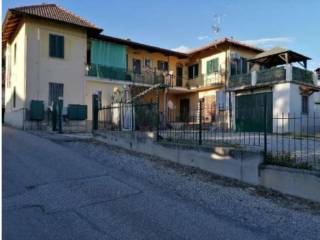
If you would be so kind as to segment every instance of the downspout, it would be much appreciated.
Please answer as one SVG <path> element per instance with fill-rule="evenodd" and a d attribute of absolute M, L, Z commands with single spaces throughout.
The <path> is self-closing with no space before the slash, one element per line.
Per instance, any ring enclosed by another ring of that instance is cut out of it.
<path fill-rule="evenodd" d="M 226 64 L 225 79 L 226 80 L 225 83 L 225 92 L 227 89 L 227 85 L 229 85 L 229 79 L 228 75 L 229 69 L 228 54 L 232 53 L 231 52 L 230 45 L 226 53 L 225 60 Z M 228 97 L 229 105 L 228 103 L 229 110 L 228 108 L 229 116 L 229 129 L 231 129 L 232 125 L 232 106 L 231 95 L 231 91 L 228 91 Z"/>

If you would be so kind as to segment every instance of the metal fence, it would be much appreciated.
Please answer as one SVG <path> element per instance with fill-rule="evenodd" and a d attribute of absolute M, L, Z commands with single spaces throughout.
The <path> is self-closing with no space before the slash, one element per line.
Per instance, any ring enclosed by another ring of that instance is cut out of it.
<path fill-rule="evenodd" d="M 98 130 L 125 131 L 135 131 L 133 130 L 142 131 L 156 131 L 158 124 L 158 104 L 153 102 L 149 103 L 116 103 L 109 106 L 99 108 L 98 113 Z"/>
<path fill-rule="evenodd" d="M 52 110 L 48 109 L 44 111 L 44 119 L 38 121 L 30 119 L 30 109 L 26 108 L 23 108 L 23 129 L 25 130 L 38 131 L 52 131 L 53 127 L 53 114 Z M 63 114 L 61 119 L 62 131 L 65 133 L 73 133 L 90 132 L 91 130 L 91 125 L 90 121 L 86 120 L 77 121 L 75 120 L 70 120 L 67 116 L 66 114 Z M 58 119 L 57 121 L 57 132 L 58 130 Z"/>
<path fill-rule="evenodd" d="M 240 129 L 235 126 L 235 121 L 229 118 L 228 111 L 218 108 L 214 105 L 206 105 L 200 100 L 198 106 L 193 109 L 186 108 L 176 109 L 168 109 L 165 111 L 160 111 L 157 103 L 145 103 L 141 104 L 121 103 L 99 109 L 99 129 L 103 131 L 155 131 L 157 134 L 157 140 L 162 141 L 171 142 L 177 144 L 195 145 L 208 147 L 219 146 L 235 147 L 252 151 L 260 151 L 264 153 L 266 163 L 279 165 L 296 168 L 311 169 L 320 171 L 320 115 L 312 114 L 280 114 L 272 117 L 272 124 L 271 131 L 267 131 L 266 127 L 253 131 L 245 131 Z M 251 120 L 255 117 L 262 118 L 259 116 L 248 116 Z M 262 126 L 267 125 L 267 120 Z"/>

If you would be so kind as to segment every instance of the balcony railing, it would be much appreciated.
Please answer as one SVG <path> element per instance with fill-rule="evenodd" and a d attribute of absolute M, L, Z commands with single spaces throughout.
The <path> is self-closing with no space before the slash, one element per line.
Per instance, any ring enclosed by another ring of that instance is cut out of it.
<path fill-rule="evenodd" d="M 230 77 L 228 85 L 229 88 L 237 88 L 275 83 L 282 81 L 292 81 L 309 84 L 314 85 L 315 83 L 315 75 L 313 72 L 293 66 L 288 65 L 259 71 L 254 71 L 250 73 L 231 76 Z"/>
<path fill-rule="evenodd" d="M 87 65 L 86 74 L 87 76 L 100 78 L 101 79 L 106 79 L 120 81 L 126 81 L 143 84 L 147 84 L 152 85 L 160 83 L 166 83 L 166 76 L 162 73 L 160 73 L 156 71 L 146 71 L 139 73 L 137 73 L 131 70 L 120 68 L 104 66 L 103 65 L 91 64 L 92 65 Z M 171 82 L 173 81 L 168 81 Z"/>
<path fill-rule="evenodd" d="M 231 88 L 244 86 L 252 84 L 251 83 L 251 73 L 247 73 L 249 74 L 244 74 L 234 75 L 230 76 L 230 78 L 228 86 Z"/>
<path fill-rule="evenodd" d="M 314 82 L 313 77 L 314 73 L 310 71 L 296 67 L 292 67 L 292 80 L 300 82 L 308 83 L 309 84 L 313 84 Z"/>
<path fill-rule="evenodd" d="M 204 86 L 222 85 L 224 84 L 224 77 L 221 73 L 217 72 L 215 73 L 214 73 L 207 75 L 208 74 L 203 75 L 203 80 Z"/>
<path fill-rule="evenodd" d="M 276 67 L 278 68 L 274 68 L 262 70 L 257 72 L 257 78 L 256 83 L 259 84 L 267 83 L 284 80 L 286 79 L 286 72 L 284 67 Z"/>

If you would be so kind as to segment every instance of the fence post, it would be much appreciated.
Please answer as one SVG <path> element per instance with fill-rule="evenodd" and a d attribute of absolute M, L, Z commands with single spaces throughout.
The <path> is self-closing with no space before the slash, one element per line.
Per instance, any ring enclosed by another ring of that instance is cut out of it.
<path fill-rule="evenodd" d="M 53 102 L 52 113 L 52 131 L 57 131 L 57 101 L 55 101 Z"/>
<path fill-rule="evenodd" d="M 97 94 L 93 94 L 92 97 L 92 131 L 97 130 L 98 128 L 98 96 Z"/>
<path fill-rule="evenodd" d="M 267 93 L 264 93 L 264 161 L 266 160 L 267 154 Z"/>
<path fill-rule="evenodd" d="M 131 127 L 133 132 L 135 130 L 135 126 L 133 125 L 135 125 L 134 118 L 134 104 L 132 100 L 131 103 Z"/>
<path fill-rule="evenodd" d="M 204 99 L 203 98 L 199 100 L 199 145 L 202 145 L 202 112 L 203 108 L 202 104 Z"/>
<path fill-rule="evenodd" d="M 157 120 L 156 135 L 156 140 L 159 141 L 160 139 L 160 96 L 159 92 L 160 90 L 158 86 L 157 91 Z"/>
<path fill-rule="evenodd" d="M 59 97 L 58 102 L 58 132 L 61 133 L 62 133 L 62 119 L 63 115 L 62 117 L 63 105 L 63 99 Z"/>

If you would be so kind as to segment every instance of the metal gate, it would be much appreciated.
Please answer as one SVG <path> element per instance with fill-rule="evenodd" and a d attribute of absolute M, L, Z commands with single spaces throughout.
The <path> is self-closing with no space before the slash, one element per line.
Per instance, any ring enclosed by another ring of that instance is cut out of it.
<path fill-rule="evenodd" d="M 264 93 L 259 93 L 244 95 L 236 96 L 235 109 L 235 113 L 236 127 L 237 131 L 258 132 L 263 132 L 266 126 L 266 132 L 272 132 L 272 113 L 273 107 L 272 96 L 272 92 L 266 92 Z"/>

